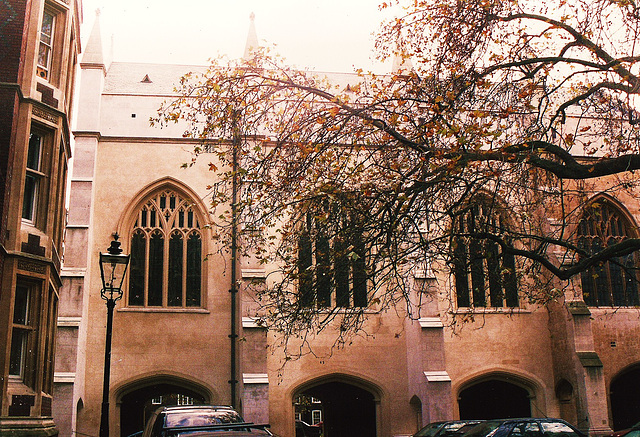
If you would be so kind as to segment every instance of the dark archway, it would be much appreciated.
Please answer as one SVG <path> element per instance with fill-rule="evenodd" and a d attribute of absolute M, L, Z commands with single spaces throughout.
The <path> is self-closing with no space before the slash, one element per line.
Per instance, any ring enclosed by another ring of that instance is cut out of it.
<path fill-rule="evenodd" d="M 460 392 L 459 401 L 459 405 L 460 419 L 489 419 L 504 418 L 527 417 L 531 417 L 531 405 L 529 393 L 525 388 L 503 380 L 495 379 L 479 382 L 468 387 Z"/>
<path fill-rule="evenodd" d="M 324 437 L 350 437 L 354 436 L 365 437 L 376 437 L 376 407 L 374 395 L 361 387 L 342 382 L 333 381 L 319 384 L 300 392 L 296 394 L 295 398 L 308 397 L 318 401 L 316 408 L 322 409 L 322 425 Z"/>
<path fill-rule="evenodd" d="M 207 403 L 207 400 L 200 394 L 192 390 L 172 384 L 166 383 L 156 383 L 135 390 L 123 396 L 121 402 L 120 410 L 121 432 L 121 436 L 125 437 L 142 430 L 151 413 L 156 409 L 162 406 L 173 405 L 197 405 Z"/>
<path fill-rule="evenodd" d="M 630 427 L 640 420 L 640 366 L 635 366 L 634 368 L 624 371 L 612 380 L 610 388 L 610 400 L 613 424 L 613 430 L 618 430 L 625 429 Z"/>

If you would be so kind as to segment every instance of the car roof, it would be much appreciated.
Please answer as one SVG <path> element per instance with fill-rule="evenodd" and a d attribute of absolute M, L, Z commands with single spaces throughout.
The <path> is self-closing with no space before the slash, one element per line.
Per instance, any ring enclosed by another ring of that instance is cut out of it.
<path fill-rule="evenodd" d="M 169 412 L 173 411 L 204 410 L 228 410 L 235 411 L 232 406 L 216 405 L 192 405 L 190 406 L 167 406 L 161 407 L 162 412 L 163 411 Z"/>

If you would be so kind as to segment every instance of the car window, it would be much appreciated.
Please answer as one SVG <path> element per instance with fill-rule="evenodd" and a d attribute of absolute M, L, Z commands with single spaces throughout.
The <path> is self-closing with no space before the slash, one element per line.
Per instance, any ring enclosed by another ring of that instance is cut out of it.
<path fill-rule="evenodd" d="M 436 422 L 438 423 L 433 423 L 429 424 L 424 427 L 413 436 L 417 437 L 433 437 L 438 431 L 442 426 L 444 424 L 441 422 Z"/>
<path fill-rule="evenodd" d="M 470 429 L 465 435 L 465 437 L 487 437 L 492 435 L 499 427 L 502 423 L 502 421 L 488 421 L 479 424 Z"/>
<path fill-rule="evenodd" d="M 168 413 L 166 418 L 165 425 L 166 428 L 184 427 L 193 427 L 232 423 L 239 423 L 243 422 L 242 418 L 237 412 L 230 410 L 224 410 L 220 411 L 184 411 Z"/>
<path fill-rule="evenodd" d="M 508 437 L 542 437 L 542 433 L 538 424 L 534 422 L 522 422 L 515 425 Z"/>
<path fill-rule="evenodd" d="M 636 429 L 629 432 L 624 436 L 626 437 L 640 437 L 640 429 Z"/>
<path fill-rule="evenodd" d="M 545 437 L 580 437 L 578 433 L 573 430 L 569 425 L 562 422 L 542 422 L 541 424 Z"/>

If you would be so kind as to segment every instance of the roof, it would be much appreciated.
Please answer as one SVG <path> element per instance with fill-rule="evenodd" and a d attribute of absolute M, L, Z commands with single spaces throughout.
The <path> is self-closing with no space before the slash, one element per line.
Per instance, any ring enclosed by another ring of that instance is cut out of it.
<path fill-rule="evenodd" d="M 108 69 L 105 80 L 104 94 L 158 95 L 173 95 L 175 87 L 183 75 L 190 72 L 204 73 L 208 67 L 204 65 L 184 65 L 118 62 L 113 62 Z M 362 77 L 354 73 L 338 73 L 316 72 L 310 72 L 320 77 L 328 77 L 331 83 L 338 86 L 343 91 L 348 85 L 352 86 L 362 81 Z"/>

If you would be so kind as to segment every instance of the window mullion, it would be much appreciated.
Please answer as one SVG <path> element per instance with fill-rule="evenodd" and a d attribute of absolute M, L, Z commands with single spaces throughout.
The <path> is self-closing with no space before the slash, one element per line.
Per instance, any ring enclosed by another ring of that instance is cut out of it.
<path fill-rule="evenodd" d="M 189 236 L 185 234 L 182 239 L 182 251 L 183 255 L 182 258 L 182 273 L 181 277 L 182 289 L 182 295 L 181 306 L 184 308 L 187 304 L 187 285 L 188 265 L 188 258 L 189 256 L 187 244 L 188 244 Z"/>

